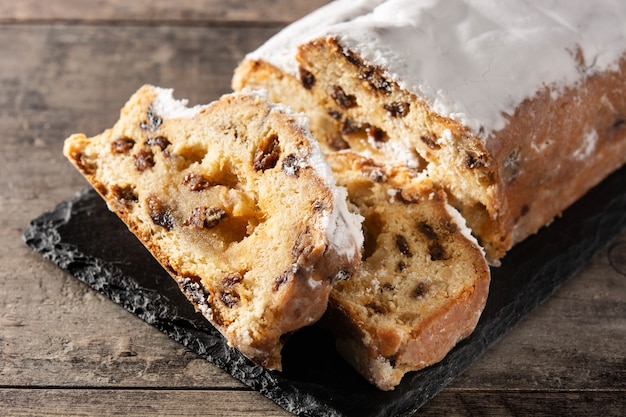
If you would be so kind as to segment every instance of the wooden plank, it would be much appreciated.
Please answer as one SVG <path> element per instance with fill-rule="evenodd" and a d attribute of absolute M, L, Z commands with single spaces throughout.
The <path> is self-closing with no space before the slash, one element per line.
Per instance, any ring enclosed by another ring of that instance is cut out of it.
<path fill-rule="evenodd" d="M 173 390 L 81 389 L 57 389 L 53 388 L 37 389 L 0 389 L 0 414 L 13 417 L 28 416 L 61 416 L 59 417 L 117 415 L 129 417 L 151 416 L 222 417 L 242 416 L 247 415 L 261 417 L 284 417 L 292 415 L 271 401 L 254 392 L 248 391 Z"/>
<path fill-rule="evenodd" d="M 97 0 L 93 1 L 75 0 L 19 0 L 19 1 L 0 1 L 0 22 L 8 23 L 25 22 L 75 22 L 87 24 L 92 23 L 113 23 L 117 22 L 150 24 L 189 25 L 207 23 L 229 24 L 235 22 L 246 22 L 250 24 L 285 24 L 301 17 L 329 2 L 329 0 L 264 0 L 260 1 L 236 0 L 173 0 Z"/>
<path fill-rule="evenodd" d="M 68 417 L 77 416 L 123 415 L 128 417 L 139 416 L 218 416 L 222 417 L 237 416 L 292 416 L 269 400 L 249 391 L 173 390 L 85 389 L 46 388 L 42 389 L 16 388 L 0 388 L 0 413 L 14 417 L 39 415 Z M 594 390 L 574 391 L 448 391 L 443 392 L 419 411 L 417 415 L 421 417 L 439 416 L 458 417 L 483 416 L 529 416 L 538 417 L 595 415 L 605 417 L 623 417 L 626 392 Z"/>
<path fill-rule="evenodd" d="M 6 265 L 14 279 L 10 281 L 5 273 L 0 280 L 0 386 L 92 386 L 156 387 L 165 386 L 183 388 L 243 388 L 241 383 L 102 296 L 50 264 L 39 259 L 26 248 L 19 245 L 19 234 L 10 232 L 16 243 L 11 250 L 2 249 L 0 255 L 5 259 L 15 259 L 15 263 L 30 266 L 12 269 L 10 264 Z"/>
<path fill-rule="evenodd" d="M 234 68 L 247 52 L 251 51 L 276 32 L 279 28 L 243 28 L 111 27 L 52 26 L 0 26 L 0 47 L 3 71 L 0 75 L 2 116 L 6 123 L 19 123 L 17 140 L 29 139 L 35 134 L 44 141 L 58 140 L 73 132 L 79 131 L 94 134 L 113 124 L 119 114 L 119 110 L 131 94 L 144 83 L 174 88 L 177 97 L 190 99 L 191 104 L 206 103 L 231 90 L 230 81 Z"/>
<path fill-rule="evenodd" d="M 415 415 L 420 417 L 435 416 L 456 416 L 460 417 L 481 416 L 526 416 L 531 417 L 578 416 L 590 416 L 623 417 L 626 408 L 625 391 L 606 391 L 593 389 L 578 391 L 552 391 L 548 390 L 538 391 L 528 391 L 502 390 L 486 391 L 448 390 L 443 392 L 425 406 Z"/>

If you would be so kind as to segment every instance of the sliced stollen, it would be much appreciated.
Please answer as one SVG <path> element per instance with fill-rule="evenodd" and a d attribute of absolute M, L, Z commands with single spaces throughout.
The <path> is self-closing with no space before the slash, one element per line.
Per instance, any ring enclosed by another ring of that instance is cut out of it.
<path fill-rule="evenodd" d="M 398 385 L 406 372 L 422 369 L 439 361 L 461 340 L 469 335 L 475 328 L 486 302 L 490 280 L 490 272 L 483 252 L 458 212 L 447 203 L 445 192 L 436 188 L 426 176 L 401 166 L 384 165 L 348 152 L 327 155 L 338 183 L 348 188 L 350 199 L 364 218 L 365 243 L 362 265 L 351 279 L 338 282 L 331 292 L 328 311 L 323 322 L 331 329 L 339 352 L 366 378 L 382 390 L 389 390 Z"/>
<path fill-rule="evenodd" d="M 543 3 L 481 0 L 336 0 L 291 25 L 248 55 L 235 72 L 233 88 L 266 88 L 271 97 L 309 115 L 314 135 L 330 149 L 349 149 L 383 161 L 394 160 L 429 171 L 432 180 L 447 190 L 451 204 L 460 210 L 494 264 L 514 245 L 541 228 L 626 161 L 626 31 L 626 2 L 603 0 L 592 2 L 560 0 Z"/>
<path fill-rule="evenodd" d="M 187 107 L 186 102 L 172 99 L 172 91 L 145 85 L 128 100 L 115 127 L 91 138 L 78 134 L 66 139 L 64 153 L 176 281 L 189 300 L 225 337 L 227 341 L 256 363 L 271 369 L 281 369 L 280 353 L 285 335 L 318 320 L 325 311 L 332 283 L 353 275 L 359 263 L 362 240 L 360 217 L 347 211 L 345 189 L 336 187 L 329 167 L 308 130 L 306 119 L 282 106 L 269 103 L 262 94 L 250 91 L 227 95 L 206 106 Z"/>

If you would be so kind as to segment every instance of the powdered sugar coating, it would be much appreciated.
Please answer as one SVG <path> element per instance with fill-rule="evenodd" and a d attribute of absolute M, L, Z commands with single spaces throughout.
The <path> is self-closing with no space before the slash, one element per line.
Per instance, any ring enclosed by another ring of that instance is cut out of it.
<path fill-rule="evenodd" d="M 550 0 L 539 2 L 512 0 L 337 0 L 288 27 L 248 57 L 254 59 L 262 59 L 298 77 L 295 59 L 297 45 L 316 38 L 328 36 L 337 38 L 343 46 L 356 52 L 370 63 L 386 69 L 387 75 L 402 87 L 425 99 L 434 111 L 468 126 L 475 134 L 485 136 L 506 126 L 507 118 L 524 99 L 534 96 L 540 89 L 548 87 L 556 98 L 564 87 L 573 85 L 585 75 L 598 71 L 611 70 L 626 50 L 626 2 L 618 0 Z"/>
<path fill-rule="evenodd" d="M 151 106 L 152 111 L 164 119 L 187 118 L 194 117 L 204 106 L 199 105 L 192 107 L 188 107 L 188 100 L 184 99 L 177 100 L 173 98 L 173 89 L 169 89 L 158 87 L 154 87 L 157 94 Z"/>
<path fill-rule="evenodd" d="M 467 225 L 465 219 L 458 210 L 451 206 L 450 204 L 446 203 L 445 206 L 448 213 L 452 218 L 458 229 L 465 238 L 472 243 L 481 250 L 481 252 L 485 257 L 485 252 L 481 245 L 480 245 L 470 229 Z"/>

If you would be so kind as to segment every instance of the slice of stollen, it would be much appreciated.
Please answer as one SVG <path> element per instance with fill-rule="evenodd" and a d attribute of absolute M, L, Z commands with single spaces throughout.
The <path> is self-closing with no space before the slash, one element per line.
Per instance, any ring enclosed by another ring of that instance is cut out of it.
<path fill-rule="evenodd" d="M 446 194 L 435 187 L 425 175 L 401 166 L 382 165 L 350 152 L 327 155 L 338 184 L 347 187 L 350 199 L 364 218 L 365 245 L 362 266 L 351 279 L 336 283 L 330 296 L 329 309 L 324 321 L 335 337 L 338 350 L 364 377 L 381 389 L 389 390 L 398 385 L 406 372 L 422 369 L 439 361 L 460 341 L 473 331 L 485 305 L 490 279 L 490 273 L 483 251 L 466 226 L 463 218 L 447 203 Z"/>
<path fill-rule="evenodd" d="M 281 369 L 280 352 L 286 335 L 319 319 L 324 312 L 333 282 L 353 275 L 359 263 L 362 240 L 359 217 L 347 211 L 345 190 L 335 186 L 331 171 L 307 128 L 306 120 L 282 106 L 269 103 L 262 94 L 250 91 L 228 95 L 206 106 L 187 107 L 186 102 L 173 100 L 172 91 L 145 85 L 134 94 L 122 109 L 120 119 L 112 128 L 92 138 L 77 133 L 66 140 L 64 153 L 177 282 L 189 300 L 225 337 L 227 341 L 256 363 L 272 369 Z"/>

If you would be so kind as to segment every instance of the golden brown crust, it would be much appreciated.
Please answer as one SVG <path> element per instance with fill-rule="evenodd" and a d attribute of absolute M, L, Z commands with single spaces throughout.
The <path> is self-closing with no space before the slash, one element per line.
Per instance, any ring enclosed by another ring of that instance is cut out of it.
<path fill-rule="evenodd" d="M 330 185 L 308 161 L 314 151 L 310 138 L 292 113 L 276 108 L 254 93 L 229 95 L 201 109 L 192 118 L 163 115 L 156 104 L 160 92 L 153 87 L 145 85 L 127 102 L 115 127 L 93 138 L 75 135 L 67 139 L 64 152 L 119 216 L 172 276 L 189 299 L 224 335 L 228 342 L 254 361 L 269 368 L 281 369 L 280 352 L 284 335 L 318 320 L 325 310 L 332 281 L 338 276 L 350 276 L 358 264 L 359 248 L 355 244 L 341 252 L 330 243 L 326 224 L 337 203 Z"/>
<path fill-rule="evenodd" d="M 350 280 L 337 283 L 331 293 L 325 322 L 335 336 L 338 350 L 364 377 L 383 390 L 394 389 L 406 372 L 424 368 L 441 360 L 459 341 L 468 336 L 475 327 L 487 299 L 490 273 L 483 254 L 478 244 L 464 233 L 464 226 L 451 216 L 445 193 L 435 188 L 427 178 L 403 167 L 380 164 L 349 152 L 329 154 L 329 160 L 340 184 L 348 188 L 350 198 L 363 217 L 366 238 L 362 266 Z"/>
<path fill-rule="evenodd" d="M 301 73 L 308 73 L 307 84 L 263 61 L 244 61 L 236 71 L 232 83 L 236 89 L 251 85 L 269 90 L 272 97 L 310 115 L 314 133 L 332 149 L 348 148 L 382 161 L 406 159 L 406 155 L 413 154 L 413 164 L 428 171 L 431 178 L 448 192 L 451 203 L 460 210 L 485 248 L 490 261 L 497 263 L 513 245 L 539 230 L 610 173 L 626 162 L 626 56 L 619 62 L 619 70 L 586 75 L 586 68 L 580 68 L 582 82 L 556 95 L 550 86 L 522 103 L 503 130 L 494 133 L 485 140 L 475 136 L 458 123 L 437 116 L 417 97 L 401 89 L 386 77 L 384 68 L 372 66 L 331 38 L 323 38 L 301 45 L 297 57 Z"/>

